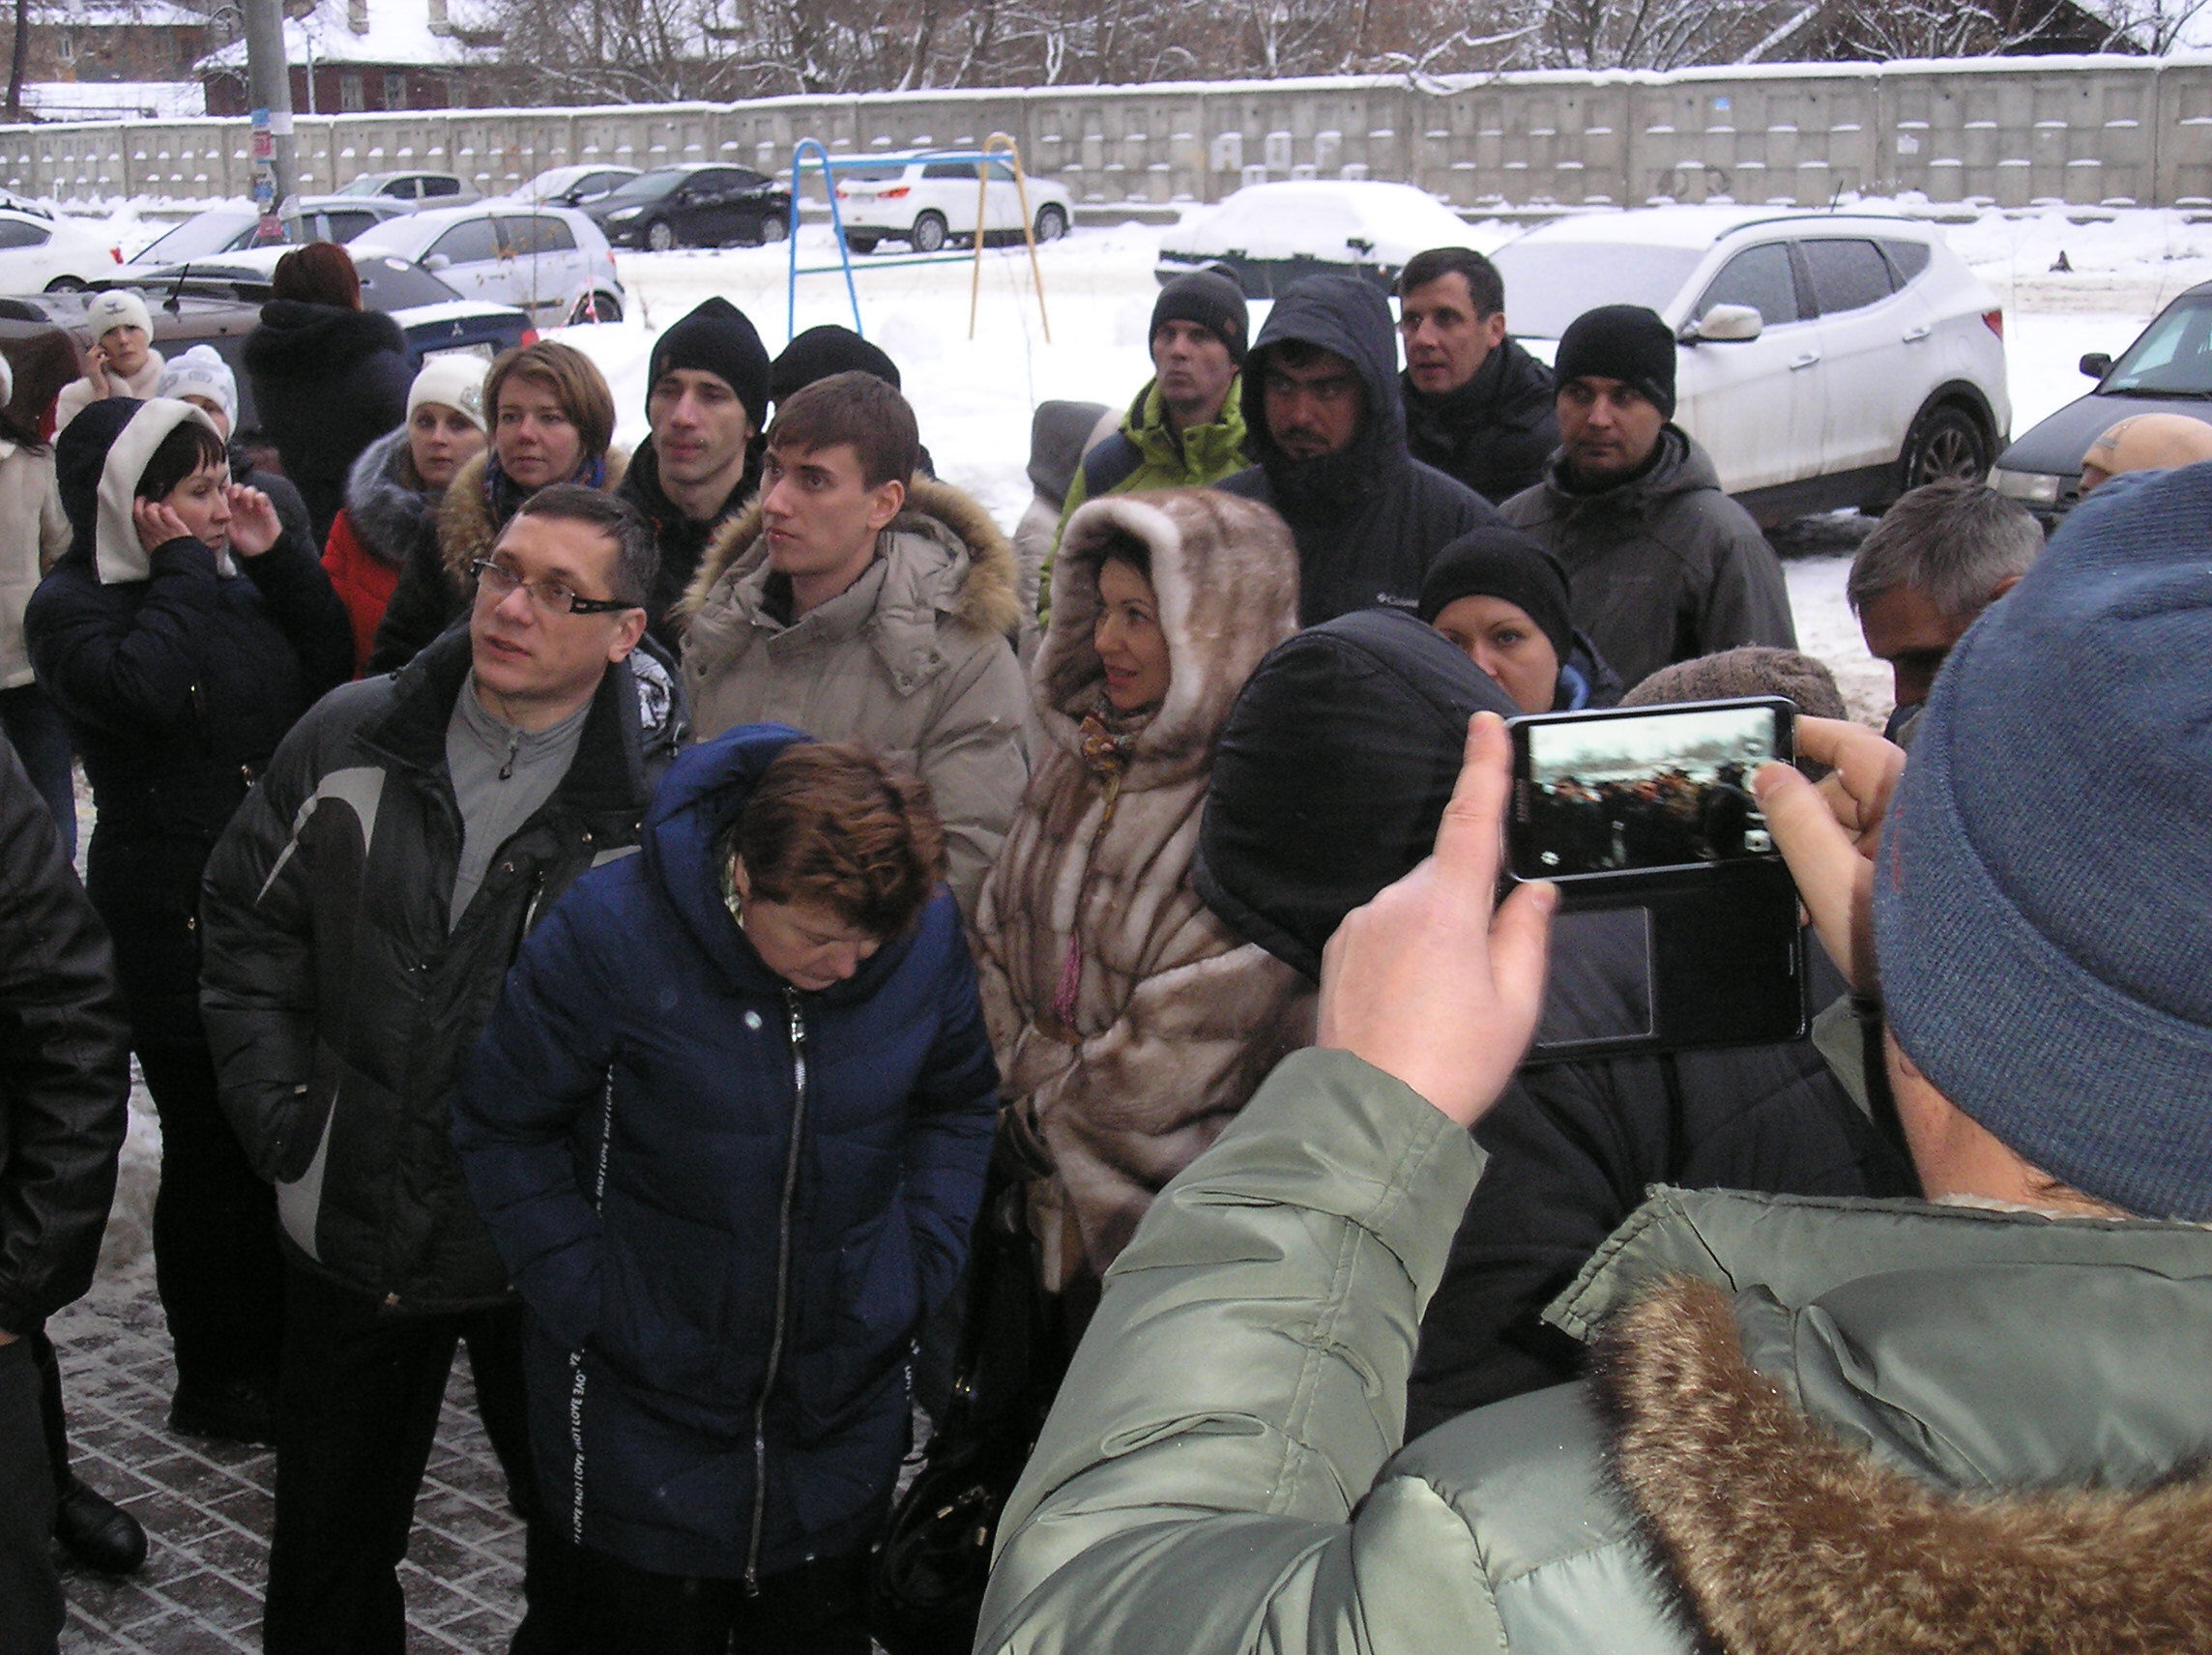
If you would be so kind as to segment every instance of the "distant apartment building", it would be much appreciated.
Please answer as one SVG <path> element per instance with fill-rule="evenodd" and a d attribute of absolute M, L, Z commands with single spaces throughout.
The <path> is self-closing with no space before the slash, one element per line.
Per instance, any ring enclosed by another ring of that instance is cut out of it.
<path fill-rule="evenodd" d="M 500 103 L 509 78 L 498 64 L 501 32 L 478 0 L 317 0 L 287 6 L 284 35 L 294 112 L 327 114 L 485 106 Z M 199 58 L 195 71 L 204 83 L 209 115 L 248 113 L 245 44 L 238 40 Z"/>

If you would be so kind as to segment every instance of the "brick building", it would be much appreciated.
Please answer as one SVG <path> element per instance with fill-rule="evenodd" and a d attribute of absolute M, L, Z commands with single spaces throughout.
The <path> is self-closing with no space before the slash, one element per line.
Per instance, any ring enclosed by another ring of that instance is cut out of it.
<path fill-rule="evenodd" d="M 502 102 L 509 78 L 498 64 L 501 31 L 487 17 L 480 0 L 314 0 L 310 4 L 288 5 L 284 32 L 295 114 L 324 114 L 491 106 Z M 245 44 L 241 40 L 205 55 L 197 64 L 210 115 L 237 115 L 248 112 Z"/>

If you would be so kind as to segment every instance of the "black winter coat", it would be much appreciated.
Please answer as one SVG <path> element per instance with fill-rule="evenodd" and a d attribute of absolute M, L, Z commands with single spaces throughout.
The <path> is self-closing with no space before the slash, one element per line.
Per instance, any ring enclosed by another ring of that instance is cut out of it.
<path fill-rule="evenodd" d="M 1446 1271 L 1425 1314 L 1408 1395 L 1407 1440 L 1471 1408 L 1580 1378 L 1587 1347 L 1540 1320 L 1542 1314 L 1656 1184 L 1804 1196 L 1917 1197 L 1919 1188 L 1907 1159 L 1854 1101 L 1809 1039 L 1787 1044 L 1528 1065 L 1474 1133 L 1491 1159 L 1454 1240 Z M 1815 947 L 1813 987 L 1817 1002 L 1842 994 L 1842 980 Z"/>
<path fill-rule="evenodd" d="M 451 1309 L 496 1302 L 507 1294 L 507 1274 L 468 1196 L 449 1135 L 448 1110 L 461 1067 L 528 928 L 585 869 L 634 845 L 653 781 L 675 744 L 672 722 L 646 732 L 627 664 L 608 670 L 587 715 L 574 761 L 547 802 L 502 846 L 459 923 L 448 925 L 463 829 L 445 759 L 449 719 L 471 664 L 471 640 L 458 630 L 435 643 L 402 673 L 354 682 L 328 697 L 292 733 L 208 863 L 203 1009 L 225 1111 L 256 1171 L 276 1184 L 279 1215 L 290 1243 L 331 1274 L 410 1309 Z"/>
<path fill-rule="evenodd" d="M 128 1031 L 116 987 L 108 937 L 66 859 L 53 819 L 12 747 L 0 739 L 0 1331 L 20 1335 L 81 1295 L 91 1281 L 115 1185 L 117 1154 L 125 1134 L 130 1085 Z"/>
<path fill-rule="evenodd" d="M 276 444 L 285 471 L 306 503 L 318 554 L 343 503 L 345 486 L 354 461 L 367 445 L 404 421 L 415 363 L 402 331 L 388 314 L 292 301 L 274 301 L 263 306 L 260 326 L 247 337 L 243 353 L 262 431 Z"/>
<path fill-rule="evenodd" d="M 1216 486 L 1273 507 L 1291 527 L 1301 561 L 1300 624 L 1309 625 L 1356 610 L 1382 606 L 1414 608 L 1429 562 L 1446 543 L 1471 530 L 1499 522 L 1496 509 L 1465 485 L 1410 455 L 1398 382 L 1396 334 L 1385 303 L 1372 285 L 1350 277 L 1313 276 L 1297 282 L 1277 302 L 1256 341 L 1242 375 L 1241 405 L 1247 433 L 1246 450 L 1258 462 Z M 1355 364 L 1364 390 L 1364 407 L 1357 434 L 1348 450 L 1319 460 L 1295 461 L 1274 445 L 1265 415 L 1266 362 L 1271 348 L 1294 338 L 1328 350 Z"/>
<path fill-rule="evenodd" d="M 286 535 L 260 558 L 237 560 L 237 573 L 221 575 L 216 555 L 197 539 L 174 539 L 146 556 L 147 579 L 102 582 L 96 561 L 99 492 L 112 447 L 142 403 L 109 398 L 78 415 L 56 447 L 57 481 L 73 529 L 73 547 L 42 583 L 26 608 L 25 632 L 38 681 L 66 719 L 94 793 L 98 818 L 87 854 L 87 888 L 114 939 L 120 978 L 136 1044 L 195 1043 L 201 1036 L 197 1010 L 199 882 L 210 849 L 294 722 L 325 692 L 350 676 L 350 624 L 313 551 Z M 135 537 L 126 519 L 108 527 Z"/>
<path fill-rule="evenodd" d="M 1541 479 L 1546 460 L 1559 443 L 1552 371 L 1509 336 L 1493 351 L 1466 384 L 1440 396 L 1422 392 L 1408 376 L 1401 377 L 1410 451 L 1418 459 L 1448 474 L 1496 506 Z"/>
<path fill-rule="evenodd" d="M 673 655 L 679 652 L 681 634 L 669 622 L 669 612 L 688 591 L 710 538 L 749 502 L 760 486 L 762 446 L 756 443 L 748 455 L 745 471 L 714 517 L 704 521 L 689 518 L 667 497 L 658 480 L 656 449 L 650 437 L 633 452 L 615 493 L 634 507 L 653 527 L 659 555 L 658 570 L 647 602 L 650 634 Z"/>

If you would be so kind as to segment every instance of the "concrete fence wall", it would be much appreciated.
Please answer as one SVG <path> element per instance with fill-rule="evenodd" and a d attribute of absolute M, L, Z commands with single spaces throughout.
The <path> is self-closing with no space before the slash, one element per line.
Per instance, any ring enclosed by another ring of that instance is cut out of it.
<path fill-rule="evenodd" d="M 741 103 L 297 117 L 303 189 L 331 190 L 359 173 L 414 166 L 456 171 L 496 193 L 553 164 L 606 161 L 641 166 L 721 159 L 772 171 L 788 164 L 795 140 L 814 136 L 836 154 L 978 142 L 995 130 L 1015 136 L 1030 171 L 1055 177 L 1084 203 L 1213 201 L 1246 183 L 1299 176 L 1410 181 L 1464 208 L 1715 199 L 1821 206 L 1843 191 L 1919 192 L 1939 203 L 2212 206 L 2212 56 L 2197 59 L 2060 58 L 1463 78 L 1426 88 L 1379 77 L 769 99 Z M 20 194 L 80 201 L 131 196 L 198 200 L 248 194 L 251 170 L 246 121 L 204 119 L 0 128 L 0 184 Z"/>

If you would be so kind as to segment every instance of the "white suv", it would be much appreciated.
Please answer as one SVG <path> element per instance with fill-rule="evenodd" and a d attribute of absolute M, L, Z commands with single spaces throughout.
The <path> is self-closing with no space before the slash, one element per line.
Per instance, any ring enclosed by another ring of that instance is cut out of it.
<path fill-rule="evenodd" d="M 936 253 L 950 240 L 971 241 L 976 230 L 979 163 L 985 169 L 983 239 L 1020 242 L 1023 230 L 1022 194 L 1011 166 L 1004 160 L 956 160 L 925 152 L 910 155 L 887 155 L 863 166 L 839 165 L 834 171 L 836 199 L 847 244 L 855 252 L 871 253 L 882 241 L 904 241 L 917 253 Z M 1040 243 L 1065 236 L 1074 219 L 1071 199 L 1059 185 L 1031 176 L 1023 179 L 1034 236 Z"/>
<path fill-rule="evenodd" d="M 1766 524 L 1813 511 L 1855 506 L 1878 511 L 1904 490 L 1946 476 L 1982 480 L 2009 433 L 2010 408 L 1998 302 L 1929 224 L 1888 216 L 1698 206 L 1589 215 L 1540 225 L 1491 255 L 1503 279 L 1509 332 L 1548 363 L 1563 329 L 1585 310 L 1616 302 L 1649 306 L 1677 331 L 1677 421 L 1710 451 L 1725 488 Z"/>

